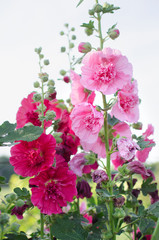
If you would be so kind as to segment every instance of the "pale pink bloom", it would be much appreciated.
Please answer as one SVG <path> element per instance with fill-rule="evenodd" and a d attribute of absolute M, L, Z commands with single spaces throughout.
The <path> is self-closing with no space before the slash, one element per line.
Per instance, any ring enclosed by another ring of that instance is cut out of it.
<path fill-rule="evenodd" d="M 117 141 L 117 145 L 119 152 L 120 156 L 126 160 L 126 161 L 130 161 L 134 159 L 135 155 L 137 149 L 140 149 L 139 145 L 135 142 L 132 140 L 128 138 L 119 138 Z"/>
<path fill-rule="evenodd" d="M 106 156 L 105 143 L 103 142 L 102 141 L 100 137 L 98 137 L 96 141 L 94 143 L 90 143 L 83 141 L 81 141 L 81 144 L 84 150 L 87 151 L 92 151 L 97 154 L 98 154 L 98 158 L 105 158 Z"/>
<path fill-rule="evenodd" d="M 114 137 L 115 136 L 119 134 L 121 138 L 122 137 L 131 138 L 131 133 L 132 135 L 130 128 L 130 127 L 127 123 L 123 122 L 121 122 L 117 123 L 117 124 L 113 126 L 113 130 L 114 128 L 115 132 L 113 132 Z"/>
<path fill-rule="evenodd" d="M 122 88 L 127 82 L 131 80 L 132 76 L 132 66 L 128 61 L 128 59 L 124 56 L 120 54 L 122 53 L 118 50 L 113 49 L 109 48 L 106 48 L 102 50 L 104 51 L 99 51 L 87 53 L 82 62 L 83 64 L 82 69 L 81 67 L 82 73 L 81 84 L 86 88 L 93 91 L 96 90 L 101 92 L 104 94 L 113 94 L 118 90 Z"/>
<path fill-rule="evenodd" d="M 104 120 L 103 114 L 95 109 L 90 103 L 82 103 L 75 106 L 71 113 L 70 118 L 72 122 L 72 129 L 77 136 L 83 141 L 87 141 L 88 143 L 92 143 L 96 141 L 98 137 L 98 134 L 103 124 Z"/>
<path fill-rule="evenodd" d="M 147 159 L 149 155 L 149 153 L 152 149 L 152 147 L 146 147 L 145 149 L 138 151 L 137 150 L 136 156 L 140 162 L 145 162 Z M 154 133 L 154 127 L 150 124 L 148 124 L 148 127 L 146 131 L 142 134 L 144 139 L 145 142 L 146 140 L 147 144 L 147 145 L 154 144 L 155 144 L 154 140 L 152 139 L 147 138 Z"/>
<path fill-rule="evenodd" d="M 133 122 L 137 122 L 139 118 L 139 99 L 137 94 L 136 85 L 136 81 L 131 82 L 132 88 L 128 85 L 130 85 L 130 83 L 125 86 L 122 90 L 118 92 L 118 94 L 117 98 L 118 98 L 117 102 L 113 107 L 111 113 L 111 115 L 113 115 L 117 118 L 122 121 Z"/>
<path fill-rule="evenodd" d="M 93 91 L 92 93 L 87 90 L 82 86 L 80 82 L 81 76 L 77 74 L 73 71 L 71 71 L 70 78 L 71 76 L 72 83 L 71 98 L 71 103 L 74 105 L 84 102 L 88 102 L 92 104 L 93 104 L 94 98 L 95 98 L 95 94 Z"/>
<path fill-rule="evenodd" d="M 115 169 L 116 169 L 120 166 L 122 166 L 125 162 L 125 160 L 120 156 L 119 152 L 115 152 L 111 154 L 111 161 L 113 164 Z"/>

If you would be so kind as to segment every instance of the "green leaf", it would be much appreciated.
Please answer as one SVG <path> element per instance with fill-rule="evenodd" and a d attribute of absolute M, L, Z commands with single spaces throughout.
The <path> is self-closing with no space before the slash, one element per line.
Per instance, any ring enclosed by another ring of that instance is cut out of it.
<path fill-rule="evenodd" d="M 120 122 L 118 119 L 113 116 L 112 118 L 109 113 L 108 115 L 108 124 L 112 126 L 113 126 Z"/>
<path fill-rule="evenodd" d="M 8 133 L 5 137 L 1 138 L 0 136 L 0 142 L 7 142 L 14 143 L 12 142 L 22 140 L 25 141 L 32 141 L 38 138 L 43 133 L 43 129 L 41 127 L 35 126 L 25 126 L 22 128 L 20 128 L 13 131 L 9 132 Z"/>
<path fill-rule="evenodd" d="M 80 0 L 76 7 L 77 7 L 85 0 Z"/>
<path fill-rule="evenodd" d="M 84 23 L 80 26 L 83 27 L 90 29 L 94 29 L 94 21 L 92 21 L 90 20 L 88 24 L 86 23 Z"/>
<path fill-rule="evenodd" d="M 0 184 L 5 184 L 5 177 L 1 176 L 0 177 Z"/>
<path fill-rule="evenodd" d="M 106 198 L 114 197 L 116 195 L 112 195 L 105 189 L 96 189 L 96 192 L 101 196 L 99 197 Z"/>
<path fill-rule="evenodd" d="M 141 190 L 144 196 L 146 196 L 148 193 L 156 191 L 157 188 L 156 183 L 152 183 L 151 185 L 151 183 L 153 179 L 154 178 L 150 177 L 145 181 L 143 182 L 141 186 Z"/>
<path fill-rule="evenodd" d="M 141 218 L 139 224 L 139 228 L 143 235 L 144 234 L 151 234 L 152 233 L 154 229 L 153 229 L 155 225 L 155 221 L 151 220 L 153 219 L 145 218 Z"/>
<path fill-rule="evenodd" d="M 0 137 L 2 137 L 2 136 L 7 134 L 12 131 L 16 128 L 16 124 L 12 124 L 7 121 L 6 121 L 1 125 L 0 126 Z"/>
<path fill-rule="evenodd" d="M 159 218 L 159 201 L 155 202 L 154 204 L 150 205 L 148 209 L 147 208 L 147 213 L 153 215 L 158 218 Z"/>
<path fill-rule="evenodd" d="M 93 153 L 91 153 L 84 156 L 84 158 L 88 160 L 85 164 L 86 165 L 90 165 L 95 163 L 96 159 L 96 155 Z"/>
<path fill-rule="evenodd" d="M 105 7 L 103 7 L 103 13 L 114 13 L 114 10 L 116 10 L 120 9 L 120 7 L 116 7 L 112 4 L 107 4 L 107 6 Z"/>
<path fill-rule="evenodd" d="M 159 232 L 159 218 L 158 220 L 153 233 L 152 236 L 151 240 L 158 240 Z"/>
<path fill-rule="evenodd" d="M 30 195 L 29 191 L 25 188 L 24 187 L 21 189 L 18 187 L 14 189 L 14 191 L 18 196 L 19 197 L 25 197 L 25 198 L 30 196 Z"/>
<path fill-rule="evenodd" d="M 11 240 L 28 240 L 28 239 L 25 234 L 26 233 L 21 232 L 19 233 L 17 233 L 7 234 L 4 236 L 8 237 L 4 239 Z"/>

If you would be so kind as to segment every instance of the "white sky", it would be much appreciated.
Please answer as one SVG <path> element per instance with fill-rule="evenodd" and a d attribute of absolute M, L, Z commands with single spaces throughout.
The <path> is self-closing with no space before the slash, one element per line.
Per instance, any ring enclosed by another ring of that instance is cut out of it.
<path fill-rule="evenodd" d="M 0 95 L 1 111 L 0 124 L 7 120 L 14 124 L 16 113 L 20 105 L 21 100 L 29 94 L 33 90 L 33 82 L 37 80 L 37 75 L 39 70 L 37 57 L 33 48 L 42 46 L 45 57 L 50 59 L 51 64 L 46 70 L 54 80 L 59 77 L 59 70 L 67 67 L 67 59 L 64 55 L 60 53 L 60 47 L 67 43 L 65 37 L 60 37 L 59 32 L 64 29 L 63 24 L 67 23 L 76 28 L 76 32 L 77 37 L 76 44 L 82 41 L 90 41 L 95 47 L 99 46 L 97 38 L 87 37 L 84 33 L 84 29 L 79 27 L 81 24 L 90 20 L 87 13 L 89 8 L 93 6 L 96 0 L 85 0 L 77 9 L 76 6 L 79 0 L 13 0 L 0 0 L 0 65 L 1 69 L 0 73 L 1 81 Z M 143 132 L 146 128 L 148 123 L 152 123 L 155 129 L 154 140 L 156 141 L 156 145 L 150 154 L 149 161 L 159 161 L 159 138 L 158 134 L 159 124 L 159 81 L 158 77 L 159 63 L 159 13 L 158 15 L 159 4 L 159 0 L 111 0 L 110 2 L 122 8 L 115 13 L 104 16 L 102 26 L 104 32 L 116 22 L 120 32 L 120 37 L 114 41 L 109 40 L 105 46 L 119 49 L 129 60 L 133 64 L 134 74 L 134 78 L 138 80 L 139 96 L 142 101 L 140 108 L 140 121 L 144 123 Z M 57 98 L 65 98 L 69 96 L 69 87 L 59 81 L 57 84 L 58 93 Z M 0 148 L 0 155 L 9 153 L 9 148 Z"/>

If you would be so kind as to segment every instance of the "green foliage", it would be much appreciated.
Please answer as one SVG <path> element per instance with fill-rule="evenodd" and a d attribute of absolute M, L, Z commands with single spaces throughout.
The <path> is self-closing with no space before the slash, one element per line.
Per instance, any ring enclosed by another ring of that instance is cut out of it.
<path fill-rule="evenodd" d="M 84 23 L 80 26 L 83 27 L 90 29 L 94 29 L 94 21 L 91 21 L 90 19 L 89 23 Z"/>
<path fill-rule="evenodd" d="M 139 224 L 139 228 L 141 232 L 141 233 L 146 235 L 147 234 L 152 234 L 152 233 L 154 229 L 155 223 L 156 222 L 149 218 L 141 218 Z"/>
<path fill-rule="evenodd" d="M 26 198 L 30 196 L 30 195 L 29 191 L 25 188 L 24 187 L 21 189 L 18 187 L 14 189 L 14 191 L 17 195 L 18 197 L 22 198 Z"/>
<path fill-rule="evenodd" d="M 77 7 L 85 0 L 80 0 L 76 7 Z"/>
<path fill-rule="evenodd" d="M 19 240 L 28 240 L 28 239 L 25 233 L 23 232 L 19 232 L 21 233 L 13 233 L 4 235 L 8 238 L 5 239 L 10 240 L 16 240 L 14 239 Z"/>
<path fill-rule="evenodd" d="M 157 187 L 156 184 L 157 183 L 151 183 L 153 180 L 152 176 L 151 178 L 150 176 L 147 180 L 143 181 L 142 185 L 141 186 L 141 190 L 144 196 L 146 196 L 148 193 L 153 192 L 155 191 Z"/>

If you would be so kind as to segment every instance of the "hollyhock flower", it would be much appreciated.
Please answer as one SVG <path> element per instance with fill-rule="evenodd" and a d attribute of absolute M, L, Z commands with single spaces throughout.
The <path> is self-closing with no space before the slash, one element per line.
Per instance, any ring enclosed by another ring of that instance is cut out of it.
<path fill-rule="evenodd" d="M 82 73 L 81 84 L 87 89 L 94 91 L 95 90 L 99 91 L 106 95 L 107 94 L 113 94 L 118 90 L 122 88 L 126 82 L 131 80 L 132 76 L 132 66 L 128 61 L 126 57 L 122 55 L 120 51 L 109 48 L 106 48 L 101 51 L 87 53 L 82 62 L 83 64 L 82 69 L 81 67 Z"/>
<path fill-rule="evenodd" d="M 159 201 L 159 199 L 158 190 L 157 190 L 153 192 L 149 192 L 149 194 L 151 198 L 151 204 L 153 204 L 158 201 Z"/>
<path fill-rule="evenodd" d="M 34 206 L 36 206 L 40 209 L 41 213 L 49 215 L 54 214 L 62 213 L 62 207 L 67 206 L 67 202 L 71 202 L 73 201 L 73 197 L 76 196 L 77 192 L 76 187 L 76 175 L 66 167 L 60 168 L 62 167 L 56 168 L 51 167 L 46 170 L 42 172 L 37 176 L 29 180 L 29 182 L 31 189 L 32 193 L 31 200 Z"/>
<path fill-rule="evenodd" d="M 80 82 L 81 76 L 77 74 L 73 71 L 71 71 L 70 75 L 72 82 L 72 87 L 71 94 L 70 99 L 71 97 L 71 103 L 74 105 L 76 105 L 83 102 L 88 102 L 92 104 L 93 104 L 94 99 L 95 97 L 95 93 L 93 92 L 91 92 L 87 90 L 82 86 Z"/>
<path fill-rule="evenodd" d="M 130 162 L 127 164 L 127 168 L 133 173 L 140 174 L 144 176 L 148 176 L 148 175 L 147 171 L 145 167 L 141 162 L 137 161 L 131 161 L 133 162 Z"/>
<path fill-rule="evenodd" d="M 83 172 L 84 174 L 88 174 L 92 171 L 90 170 L 96 170 L 98 168 L 98 164 L 96 160 L 95 163 L 89 165 L 85 165 L 83 168 Z"/>
<path fill-rule="evenodd" d="M 147 174 L 149 175 L 145 176 L 141 176 L 144 178 L 142 179 L 148 179 L 146 178 L 152 177 L 154 182 L 156 178 L 155 177 L 154 173 L 149 169 L 147 169 Z"/>
<path fill-rule="evenodd" d="M 39 114 L 37 111 L 37 107 L 39 106 L 40 102 L 34 102 L 33 99 L 35 92 L 33 92 L 29 94 L 28 97 L 23 99 L 16 115 L 17 124 L 17 128 L 21 128 L 27 123 L 31 123 L 36 126 L 41 126 L 41 122 L 39 119 Z M 46 109 L 44 113 L 45 114 L 48 110 L 52 110 L 56 113 L 56 117 L 55 120 L 59 118 L 60 118 L 62 110 L 59 108 L 57 108 L 58 102 L 57 104 L 57 100 L 53 99 L 55 100 L 50 101 L 47 99 L 45 99 L 44 102 Z M 53 121 L 46 121 L 44 122 L 45 128 L 51 126 L 52 122 Z"/>
<path fill-rule="evenodd" d="M 125 160 L 120 156 L 119 152 L 115 152 L 111 154 L 111 161 L 113 164 L 115 169 L 116 169 L 120 166 L 122 166 L 125 162 Z"/>
<path fill-rule="evenodd" d="M 121 122 L 117 123 L 117 124 L 113 126 L 113 130 L 116 130 L 114 131 L 113 132 L 113 136 L 115 137 L 116 135 L 120 135 L 120 137 L 122 137 L 131 138 L 132 132 L 131 134 L 130 126 L 126 123 L 124 122 Z"/>
<path fill-rule="evenodd" d="M 80 180 L 82 181 L 78 181 L 77 186 L 77 191 L 78 195 L 77 193 L 77 198 L 82 198 L 82 200 L 85 196 L 87 198 L 91 198 L 92 194 L 90 185 L 84 180 Z"/>
<path fill-rule="evenodd" d="M 108 176 L 104 170 L 98 169 L 96 170 L 92 173 L 92 178 L 93 182 L 98 183 L 96 184 L 100 183 L 104 181 L 108 181 Z"/>
<path fill-rule="evenodd" d="M 77 154 L 70 160 L 69 165 L 71 170 L 77 175 L 81 177 L 83 174 L 83 169 L 87 160 L 84 156 L 87 154 L 83 153 L 80 153 L 78 154 Z"/>
<path fill-rule="evenodd" d="M 25 211 L 29 206 L 30 205 L 24 204 L 23 206 L 19 207 L 20 206 L 15 206 L 11 211 L 11 215 L 16 215 L 17 218 L 21 220 L 22 218 L 23 220 L 23 214 Z"/>
<path fill-rule="evenodd" d="M 25 141 L 21 141 L 19 144 L 15 145 L 11 148 L 11 153 L 10 162 L 13 167 L 14 165 L 14 169 L 15 173 L 20 175 L 24 177 L 30 177 L 35 175 L 49 167 L 53 164 L 55 151 L 56 142 L 55 138 L 51 135 L 47 135 L 43 133 L 39 138 L 33 141 L 29 142 Z"/>
<path fill-rule="evenodd" d="M 75 133 L 80 139 L 81 140 L 89 142 L 87 143 L 92 143 L 96 141 L 98 137 L 98 134 L 103 124 L 104 120 L 103 114 L 95 109 L 90 103 L 83 103 L 76 105 L 72 111 L 70 116 L 72 123 L 72 129 Z"/>
<path fill-rule="evenodd" d="M 137 157 L 139 161 L 144 162 L 146 161 L 149 155 L 149 153 L 152 149 L 152 147 L 146 147 L 145 149 L 138 151 L 137 150 L 136 157 Z M 144 141 L 148 142 L 147 143 L 147 145 L 154 144 L 155 144 L 154 140 L 152 139 L 147 138 L 154 133 L 154 129 L 152 125 L 150 124 L 148 124 L 148 128 L 147 129 L 143 134 Z"/>
<path fill-rule="evenodd" d="M 55 162 L 54 160 L 55 163 L 56 161 L 56 165 L 57 169 L 59 167 L 68 167 L 68 164 L 66 160 L 60 155 L 56 153 L 54 157 Z"/>
<path fill-rule="evenodd" d="M 141 233 L 139 228 L 138 227 L 136 235 L 136 239 L 138 240 L 142 237 L 142 239 L 143 240 L 151 240 L 152 235 L 147 235 L 143 237 L 142 236 L 142 233 Z M 134 231 L 133 234 L 133 239 L 135 239 L 134 235 Z"/>
<path fill-rule="evenodd" d="M 86 211 L 86 203 L 84 202 L 82 202 L 80 206 L 80 214 L 84 216 L 83 217 L 87 219 L 88 220 L 88 224 L 92 224 L 92 216 L 87 214 Z"/>
<path fill-rule="evenodd" d="M 136 151 L 136 149 L 140 149 L 139 145 L 130 139 L 126 138 L 119 138 L 117 141 L 117 146 L 121 157 L 125 159 L 127 161 L 132 161 L 130 160 L 134 159 Z"/>

